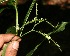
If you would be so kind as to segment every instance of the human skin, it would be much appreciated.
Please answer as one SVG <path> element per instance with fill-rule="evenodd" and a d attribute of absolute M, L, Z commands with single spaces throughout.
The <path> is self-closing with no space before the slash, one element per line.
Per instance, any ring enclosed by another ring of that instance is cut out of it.
<path fill-rule="evenodd" d="M 66 6 L 65 4 L 70 4 L 70 0 L 42 0 L 44 6 L 45 5 L 58 5 L 62 8 L 65 7 L 66 8 L 70 8 L 70 6 L 68 5 Z"/>
<path fill-rule="evenodd" d="M 42 0 L 45 4 L 54 5 L 59 4 L 63 4 L 67 2 L 68 3 L 70 3 L 70 0 Z"/>
<path fill-rule="evenodd" d="M 5 55 L 6 56 L 16 56 L 17 54 L 17 53 L 19 46 L 19 42 L 21 41 L 20 37 L 19 37 L 14 34 L 0 34 L 0 56 L 2 55 L 3 47 L 7 45 L 7 43 L 9 43 L 6 50 Z"/>
<path fill-rule="evenodd" d="M 45 5 L 58 5 L 62 8 L 70 8 L 70 0 L 42 0 L 42 4 Z M 16 0 L 18 1 L 18 5 L 23 4 L 24 4 L 28 1 L 30 0 Z M 6 5 L 7 4 L 9 0 L 4 0 L 6 1 L 1 4 L 0 5 Z M 69 4 L 67 5 L 64 4 Z"/>

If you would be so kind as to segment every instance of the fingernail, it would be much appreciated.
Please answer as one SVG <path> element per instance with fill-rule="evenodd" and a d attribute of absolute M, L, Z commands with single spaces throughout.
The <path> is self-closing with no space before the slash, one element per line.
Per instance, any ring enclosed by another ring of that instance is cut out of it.
<path fill-rule="evenodd" d="M 13 41 L 13 47 L 12 45 L 13 49 L 14 49 L 18 50 L 19 46 L 19 42 L 17 41 Z"/>

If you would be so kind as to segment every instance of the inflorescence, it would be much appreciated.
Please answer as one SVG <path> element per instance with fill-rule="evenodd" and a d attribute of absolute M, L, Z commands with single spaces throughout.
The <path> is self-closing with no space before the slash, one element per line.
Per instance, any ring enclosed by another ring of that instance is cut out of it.
<path fill-rule="evenodd" d="M 1 4 L 8 1 L 9 0 L 0 0 L 0 2 Z"/>

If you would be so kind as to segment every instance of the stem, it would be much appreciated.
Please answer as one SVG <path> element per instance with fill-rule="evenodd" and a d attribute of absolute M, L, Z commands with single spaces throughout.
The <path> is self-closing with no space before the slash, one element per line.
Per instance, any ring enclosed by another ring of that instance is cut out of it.
<path fill-rule="evenodd" d="M 16 15 L 16 35 L 18 35 L 19 26 L 18 21 L 18 13 L 17 4 L 17 0 L 16 1 L 15 5 Z"/>
<path fill-rule="evenodd" d="M 18 20 L 18 11 L 16 7 L 16 34 L 18 34 L 19 27 Z"/>

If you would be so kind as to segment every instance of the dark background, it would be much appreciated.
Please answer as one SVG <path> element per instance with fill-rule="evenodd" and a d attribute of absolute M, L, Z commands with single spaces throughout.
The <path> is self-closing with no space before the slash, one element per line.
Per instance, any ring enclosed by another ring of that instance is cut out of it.
<path fill-rule="evenodd" d="M 52 39 L 56 41 L 61 47 L 61 49 L 64 51 L 62 52 L 61 53 L 57 46 L 55 46 L 55 45 L 51 40 L 51 43 L 49 44 L 47 39 L 43 42 L 41 46 L 39 46 L 39 48 L 34 52 L 33 56 L 70 56 L 70 23 L 68 25 L 67 23 L 65 30 L 62 32 L 56 33 L 51 35 Z M 46 19 L 54 25 L 57 25 L 58 21 L 60 23 L 63 21 L 70 22 L 70 12 L 69 11 L 70 9 L 61 9 L 60 6 L 56 5 L 52 6 L 54 5 L 42 5 L 42 2 L 40 1 L 38 1 L 38 5 L 39 3 L 38 8 L 38 18 L 48 18 Z M 21 40 L 20 45 L 17 56 L 24 56 L 38 44 L 46 38 L 41 35 L 37 33 L 33 32 L 30 33 L 22 37 L 22 42 Z M 12 6 L 5 5 L 5 6 L 0 5 L 0 8 L 7 8 L 7 7 L 11 9 L 6 9 L 1 13 L 0 14 L 0 34 L 5 33 L 7 29 L 8 28 L 14 25 L 15 25 L 15 11 Z M 28 0 L 25 4 L 19 5 L 18 4 L 19 19 L 19 23 L 20 27 L 22 26 L 24 18 L 25 18 L 26 12 L 27 12 L 30 5 L 31 4 L 31 0 L 29 2 Z M 39 30 L 43 32 L 48 33 L 54 30 L 53 29 L 49 24 L 48 24 L 44 22 L 43 22 L 36 27 L 34 28 L 37 30 Z M 34 23 L 32 24 L 28 24 L 30 25 L 26 26 L 23 32 L 24 33 L 30 30 L 34 24 Z M 34 18 L 35 16 L 35 5 L 34 7 L 28 20 L 30 20 Z"/>

